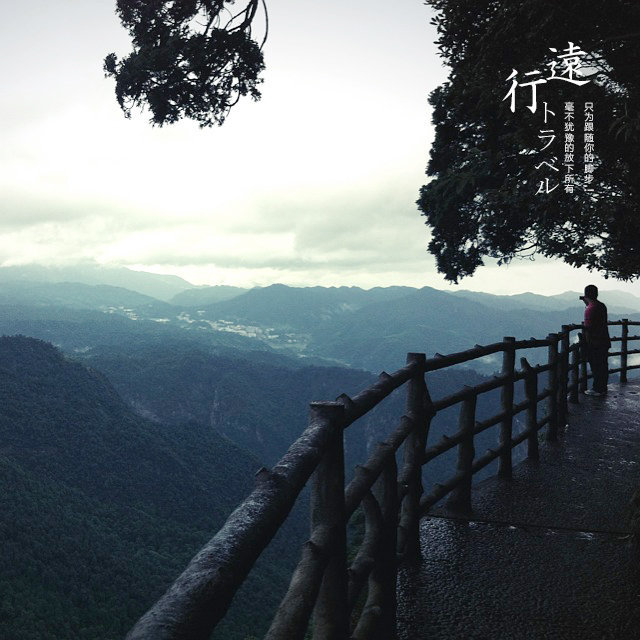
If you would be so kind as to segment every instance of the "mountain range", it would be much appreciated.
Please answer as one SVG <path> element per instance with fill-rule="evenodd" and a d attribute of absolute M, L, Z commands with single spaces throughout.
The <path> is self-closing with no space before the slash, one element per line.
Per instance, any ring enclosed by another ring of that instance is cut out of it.
<path fill-rule="evenodd" d="M 466 291 L 447 292 L 429 288 L 288 287 L 281 284 L 247 290 L 230 287 L 194 287 L 185 281 L 123 270 L 108 275 L 98 269 L 86 271 L 80 281 L 54 281 L 75 274 L 71 271 L 21 270 L 0 269 L 0 361 L 0 527 L 4 541 L 0 571 L 0 636 L 17 640 L 86 638 L 104 640 L 123 636 L 135 619 L 157 598 L 236 505 L 251 491 L 256 469 L 274 464 L 306 426 L 309 401 L 333 400 L 341 393 L 353 395 L 375 382 L 377 372 L 402 367 L 407 351 L 450 352 L 501 340 L 504 335 L 541 337 L 567 323 L 580 321 L 583 308 L 576 294 L 500 296 Z M 213 639 L 243 640 L 263 633 L 308 533 L 307 495 L 303 495 L 286 525 L 258 563 Z M 346 431 L 345 454 L 347 477 L 395 427 L 404 410 L 404 394 L 399 390 Z M 434 399 L 482 381 L 501 366 L 496 357 L 426 375 Z M 618 292 L 601 293 L 611 312 L 640 320 L 640 299 Z M 453 450 L 424 467 L 425 489 L 451 475 L 457 453 Z M 434 418 L 428 442 L 457 430 L 457 408 L 451 408 Z M 499 395 L 494 392 L 479 397 L 477 416 L 480 420 L 498 411 Z M 496 430 L 487 430 L 475 440 L 478 453 L 496 444 Z"/>
<path fill-rule="evenodd" d="M 185 288 L 167 300 L 159 300 L 137 290 L 109 285 L 65 282 L 35 282 L 26 278 L 31 274 L 0 270 L 0 331 L 8 334 L 20 332 L 51 341 L 65 349 L 88 350 L 100 340 L 96 332 L 99 326 L 105 343 L 118 343 L 125 334 L 181 335 L 220 348 L 277 351 L 319 363 L 360 368 L 375 372 L 400 368 L 407 352 L 446 353 L 467 349 L 477 343 L 486 344 L 500 341 L 505 335 L 518 338 L 543 337 L 561 326 L 581 321 L 584 308 L 575 291 L 553 296 L 530 294 L 503 296 L 467 291 L 443 291 L 431 288 L 390 287 L 365 290 L 355 287 L 317 287 L 299 288 L 277 285 L 247 290 L 230 287 Z M 620 291 L 604 291 L 600 296 L 609 306 L 610 319 L 622 317 L 640 318 L 640 298 Z M 489 359 L 472 364 L 482 373 L 492 373 L 498 363 Z M 141 273 L 131 272 L 134 276 L 128 284 L 134 286 Z M 144 274 L 146 279 L 163 278 L 152 274 Z"/>
<path fill-rule="evenodd" d="M 93 285 L 105 285 L 124 288 L 162 300 L 168 301 L 174 296 L 188 289 L 197 288 L 193 285 L 178 276 L 149 273 L 121 267 L 104 266 L 94 262 L 88 262 L 64 266 L 46 266 L 35 264 L 0 267 L 0 283 L 17 282 L 63 283 L 69 282 Z"/>

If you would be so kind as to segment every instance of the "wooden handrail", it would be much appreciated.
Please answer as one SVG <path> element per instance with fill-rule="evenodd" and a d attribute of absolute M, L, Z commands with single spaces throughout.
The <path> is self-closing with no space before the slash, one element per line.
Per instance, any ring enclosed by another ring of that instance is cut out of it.
<path fill-rule="evenodd" d="M 409 353 L 406 366 L 392 374 L 382 373 L 375 383 L 352 398 L 342 394 L 335 402 L 312 403 L 308 427 L 271 470 L 261 469 L 256 476 L 257 487 L 197 555 L 159 601 L 140 619 L 127 636 L 128 640 L 205 640 L 224 616 L 238 588 L 290 512 L 299 494 L 312 476 L 312 530 L 290 584 L 267 635 L 267 640 L 303 640 L 313 613 L 313 640 L 349 637 L 360 640 L 376 637 L 395 637 L 395 584 L 398 561 L 415 562 L 420 558 L 419 518 L 449 494 L 449 506 L 464 510 L 471 509 L 471 476 L 499 458 L 501 476 L 510 478 L 513 448 L 528 440 L 528 457 L 538 458 L 538 432 L 545 427 L 547 440 L 555 440 L 568 415 L 568 399 L 576 403 L 589 378 L 581 333 L 573 344 L 570 335 L 584 327 L 573 323 L 542 339 L 517 340 L 507 337 L 501 342 L 427 359 L 424 354 Z M 380 443 L 345 488 L 344 479 L 343 431 L 398 388 L 407 385 L 407 413 L 384 443 Z M 424 374 L 495 354 L 503 353 L 502 372 L 493 378 L 432 402 Z M 457 446 L 458 461 L 452 477 L 423 495 L 422 467 Z M 629 326 L 640 326 L 640 322 L 624 319 L 608 323 L 623 328 L 611 341 L 621 343 L 621 351 L 610 353 L 610 357 L 620 357 L 620 367 L 608 369 L 626 383 L 628 370 L 640 369 L 640 364 L 628 365 L 628 356 L 640 353 L 640 349 L 629 349 L 629 343 L 640 339 L 640 335 L 629 335 Z M 461 404 L 458 431 L 434 444 L 427 444 L 430 421 L 439 411 Z M 349 518 L 362 505 L 365 517 L 365 538 L 350 568 L 346 564 L 346 528 Z M 478 422 L 475 417 L 477 396 L 501 388 L 501 406 L 498 414 Z M 474 444 L 475 435 L 500 424 L 500 446 L 476 458 Z M 517 351 L 547 348 L 547 362 L 533 366 L 523 356 L 520 371 L 515 368 Z M 368 597 L 353 630 L 348 629 L 354 605 L 368 580 Z M 512 432 L 513 416 L 526 411 L 526 429 L 514 437 Z M 525 401 L 514 402 L 514 385 L 524 380 Z M 396 469 L 396 453 L 403 447 L 402 465 Z M 538 408 L 546 400 L 547 413 L 540 419 Z M 546 386 L 540 390 L 540 379 L 546 373 Z"/>

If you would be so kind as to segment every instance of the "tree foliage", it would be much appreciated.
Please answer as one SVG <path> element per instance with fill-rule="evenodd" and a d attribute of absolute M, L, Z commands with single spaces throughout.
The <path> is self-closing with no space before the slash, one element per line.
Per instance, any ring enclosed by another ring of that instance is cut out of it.
<path fill-rule="evenodd" d="M 116 97 L 126 116 L 130 117 L 133 108 L 148 107 L 151 113 L 151 123 L 162 126 L 185 117 L 197 121 L 202 127 L 222 124 L 231 109 L 242 96 L 250 95 L 255 101 L 259 99 L 260 74 L 264 68 L 261 46 L 252 36 L 252 25 L 261 0 L 245 0 L 240 11 L 233 1 L 217 0 L 117 0 L 117 13 L 132 39 L 133 52 L 120 61 L 114 52 L 105 57 L 104 69 L 107 76 L 113 76 L 116 81 Z"/>
<path fill-rule="evenodd" d="M 437 12 L 438 50 L 450 68 L 449 80 L 430 94 L 436 136 L 426 173 L 433 179 L 421 189 L 418 205 L 433 233 L 428 248 L 436 257 L 439 270 L 452 282 L 474 273 L 487 256 L 506 263 L 517 256 L 541 255 L 560 258 L 573 266 L 584 266 L 621 279 L 640 277 L 640 165 L 637 146 L 640 136 L 640 4 L 628 1 L 566 0 L 560 3 L 549 0 L 427 0 Z M 521 84 L 525 73 L 540 69 L 546 74 L 555 55 L 550 49 L 564 50 L 573 41 L 589 54 L 584 63 L 591 81 L 583 86 L 551 80 L 537 87 L 538 108 L 535 114 L 526 108 L 531 99 L 531 88 L 519 87 L 515 112 L 506 96 L 512 82 L 507 80 L 515 68 Z M 577 174 L 582 173 L 584 103 L 594 103 L 595 166 L 593 183 L 585 186 L 581 175 L 572 194 L 563 187 L 564 137 L 563 118 L 566 101 L 574 101 L 576 110 L 575 153 Z M 541 129 L 555 128 L 556 140 L 542 153 Z M 560 185 L 549 193 L 536 193 L 546 176 Z M 545 125 L 543 118 L 543 100 L 556 115 Z M 539 163 L 556 156 L 558 173 Z"/>

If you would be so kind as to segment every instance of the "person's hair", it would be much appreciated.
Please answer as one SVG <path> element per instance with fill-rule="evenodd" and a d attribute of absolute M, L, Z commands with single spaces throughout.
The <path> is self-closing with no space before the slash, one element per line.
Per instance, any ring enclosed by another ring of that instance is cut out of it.
<path fill-rule="evenodd" d="M 585 288 L 584 293 L 585 297 L 588 297 L 592 299 L 597 299 L 598 295 L 598 289 L 596 285 L 587 285 Z"/>

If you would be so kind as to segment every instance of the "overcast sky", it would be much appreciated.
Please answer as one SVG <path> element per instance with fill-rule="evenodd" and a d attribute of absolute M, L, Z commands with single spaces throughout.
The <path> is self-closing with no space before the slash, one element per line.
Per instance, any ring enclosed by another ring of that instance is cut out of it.
<path fill-rule="evenodd" d="M 266 66 L 262 101 L 239 103 L 222 128 L 201 130 L 191 122 L 153 129 L 144 113 L 125 120 L 115 100 L 112 80 L 103 77 L 102 60 L 108 52 L 128 53 L 129 41 L 114 12 L 115 2 L 108 0 L 3 1 L 0 31 L 0 92 L 0 264 L 53 264 L 90 260 L 179 275 L 197 284 L 265 285 L 276 282 L 294 285 L 398 285 L 450 287 L 436 272 L 434 260 L 426 251 L 428 231 L 414 204 L 424 175 L 432 134 L 427 96 L 447 75 L 436 53 L 430 10 L 419 0 L 326 0 L 269 0 L 271 30 L 265 50 Z M 525 291 L 555 293 L 593 282 L 605 288 L 640 289 L 639 285 L 622 285 L 552 262 L 519 261 L 508 267 L 487 266 L 461 287 L 504 294 Z"/>

